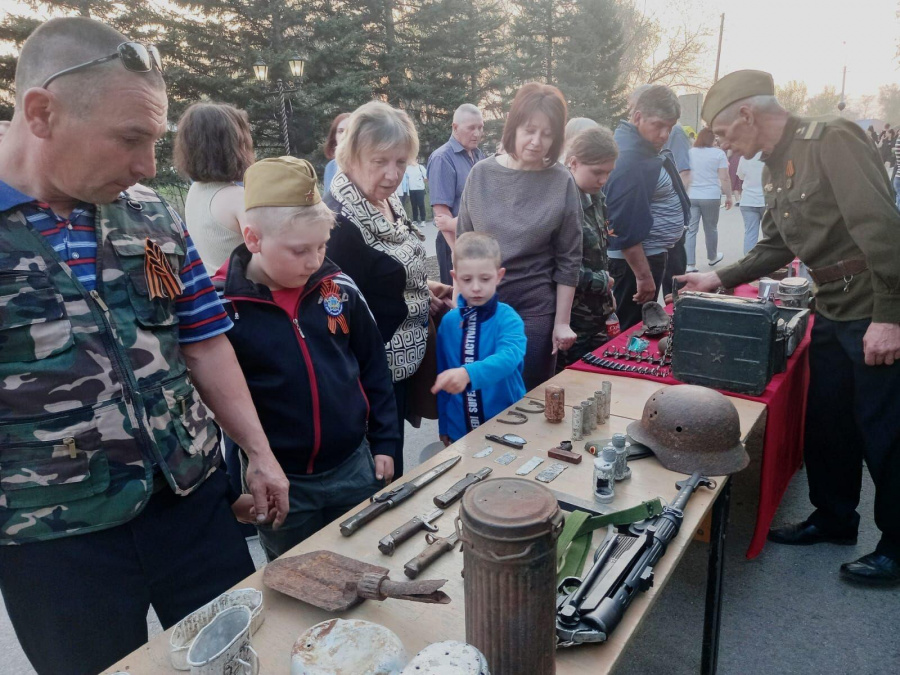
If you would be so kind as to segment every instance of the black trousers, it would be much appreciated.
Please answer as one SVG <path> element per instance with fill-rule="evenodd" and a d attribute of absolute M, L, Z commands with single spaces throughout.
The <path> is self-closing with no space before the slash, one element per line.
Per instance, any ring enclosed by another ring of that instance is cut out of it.
<path fill-rule="evenodd" d="M 609 263 L 609 271 L 614 280 L 613 292 L 617 303 L 616 313 L 619 319 L 621 330 L 626 330 L 642 321 L 642 307 L 632 299 L 637 290 L 636 278 L 628 263 L 625 259 L 610 258 Z M 662 253 L 646 257 L 658 292 L 661 285 L 666 265 L 667 253 Z"/>
<path fill-rule="evenodd" d="M 452 259 L 452 252 L 444 237 L 443 233 L 439 231 L 436 238 L 436 253 L 440 274 L 440 280 L 442 284 L 452 285 L 453 281 L 450 272 L 453 268 Z"/>
<path fill-rule="evenodd" d="M 409 192 L 412 208 L 412 220 L 416 222 L 423 222 L 426 220 L 425 197 L 425 190 L 412 190 Z"/>
<path fill-rule="evenodd" d="M 859 502 L 863 460 L 867 465 L 876 487 L 874 511 L 875 523 L 883 534 L 877 551 L 900 561 L 900 418 L 900 362 L 889 366 L 865 366 L 862 341 L 870 320 L 835 322 L 816 314 L 809 354 L 810 362 L 810 380 L 805 432 L 805 454 L 811 502 L 816 509 L 810 520 L 823 529 L 839 533 L 856 533 L 860 518 L 856 510 Z"/>
<path fill-rule="evenodd" d="M 226 472 L 217 470 L 191 495 L 179 498 L 168 487 L 153 496 L 140 516 L 123 525 L 97 532 L 15 546 L 0 546 L 0 590 L 21 646 L 39 675 L 93 675 L 143 645 L 148 639 L 146 616 L 151 604 L 165 629 L 254 572 L 252 559 L 229 506 Z"/>
<path fill-rule="evenodd" d="M 687 229 L 677 243 L 667 253 L 667 261 L 662 281 L 663 296 L 671 294 L 673 289 L 672 280 L 673 276 L 680 276 L 685 274 L 687 266 L 687 260 L 685 244 Z"/>

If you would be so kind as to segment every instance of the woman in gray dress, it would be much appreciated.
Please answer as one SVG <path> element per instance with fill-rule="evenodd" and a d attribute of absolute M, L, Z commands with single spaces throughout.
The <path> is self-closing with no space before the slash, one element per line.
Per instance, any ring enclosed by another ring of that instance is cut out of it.
<path fill-rule="evenodd" d="M 469 175 L 462 197 L 458 221 L 458 233 L 477 231 L 489 234 L 500 242 L 506 274 L 498 290 L 501 301 L 512 306 L 522 317 L 528 342 L 523 376 L 527 390 L 533 389 L 554 375 L 557 351 L 570 349 L 576 337 L 570 326 L 571 310 L 582 259 L 582 212 L 579 191 L 569 171 L 557 161 L 563 148 L 567 110 L 564 98 L 556 87 L 530 82 L 518 90 L 504 127 L 502 142 L 507 154 L 491 157 L 476 164 Z"/>

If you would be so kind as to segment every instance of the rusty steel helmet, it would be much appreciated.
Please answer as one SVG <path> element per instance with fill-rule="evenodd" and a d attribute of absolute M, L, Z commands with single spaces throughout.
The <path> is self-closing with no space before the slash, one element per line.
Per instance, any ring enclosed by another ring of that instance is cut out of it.
<path fill-rule="evenodd" d="M 688 474 L 698 471 L 709 476 L 732 474 L 745 468 L 750 460 L 741 442 L 740 422 L 736 407 L 727 397 L 712 389 L 691 385 L 674 385 L 657 390 L 645 404 L 641 421 L 632 422 L 627 429 L 628 434 L 636 441 L 650 448 L 664 467 L 670 470 Z"/>

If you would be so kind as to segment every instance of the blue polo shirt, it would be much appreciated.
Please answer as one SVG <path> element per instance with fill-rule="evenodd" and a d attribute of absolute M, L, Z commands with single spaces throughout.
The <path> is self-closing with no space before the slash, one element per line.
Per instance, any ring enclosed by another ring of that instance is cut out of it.
<path fill-rule="evenodd" d="M 50 207 L 0 181 L 0 212 L 20 207 L 28 223 L 44 236 L 62 262 L 66 262 L 79 282 L 89 291 L 96 288 L 96 261 L 97 245 L 95 229 L 95 205 L 80 203 L 66 219 L 54 213 Z M 187 250 L 184 264 L 179 275 L 184 286 L 184 292 L 176 301 L 176 312 L 179 322 L 179 342 L 183 344 L 202 341 L 226 332 L 233 324 L 223 308 L 183 222 L 177 220 L 185 236 Z"/>
<path fill-rule="evenodd" d="M 430 202 L 432 206 L 439 205 L 444 205 L 450 208 L 453 218 L 458 215 L 462 194 L 468 175 L 475 163 L 485 158 L 480 148 L 475 149 L 471 158 L 465 148 L 451 135 L 450 139 L 431 154 L 427 163 L 427 176 L 430 193 Z"/>

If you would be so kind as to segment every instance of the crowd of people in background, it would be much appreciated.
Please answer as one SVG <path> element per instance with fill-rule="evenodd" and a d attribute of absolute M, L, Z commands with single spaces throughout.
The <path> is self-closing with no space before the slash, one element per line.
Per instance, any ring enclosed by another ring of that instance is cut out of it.
<path fill-rule="evenodd" d="M 40 671 L 50 673 L 76 661 L 93 673 L 146 640 L 145 612 L 152 601 L 166 627 L 253 571 L 234 518 L 257 527 L 266 555 L 272 560 L 403 474 L 404 424 L 438 418 L 441 441 L 451 444 L 608 339 L 615 320 L 624 331 L 642 320 L 642 305 L 668 296 L 673 277 L 697 270 L 697 237 L 702 222 L 707 264 L 717 266 L 719 209 L 739 205 L 745 226 L 744 253 L 756 246 L 765 207 L 762 150 L 723 152 L 712 129 L 685 130 L 677 95 L 664 85 L 643 85 L 631 94 L 627 116 L 612 131 L 587 118 L 569 119 L 565 94 L 552 85 L 523 84 L 509 106 L 496 154 L 485 157 L 483 113 L 471 102 L 454 110 L 449 138 L 421 164 L 418 132 L 406 111 L 372 100 L 333 118 L 323 148 L 327 162 L 321 179 L 308 161 L 288 156 L 256 160 L 247 114 L 225 103 L 191 104 L 178 122 L 173 155 L 178 172 L 191 181 L 183 220 L 140 181 L 155 175 L 155 142 L 166 133 L 166 94 L 158 52 L 90 19 L 68 18 L 45 23 L 24 43 L 16 75 L 16 115 L 0 148 L 0 262 L 22 288 L 8 296 L 0 375 L 17 385 L 3 415 L 26 415 L 7 435 L 43 462 L 80 461 L 64 470 L 25 466 L 15 478 L 18 501 L 2 502 L 4 542 L 23 546 L 0 546 L 0 586 L 23 647 Z M 868 136 L 899 181 L 900 139 L 888 125 Z M 426 192 L 433 212 L 439 279 L 429 279 L 425 249 Z M 770 112 L 787 121 L 768 76 L 769 97 L 737 111 L 746 116 Z M 127 608 L 92 594 L 100 578 L 126 592 Z M 81 453 L 104 445 L 111 458 L 100 466 Z M 229 483 L 219 469 L 218 433 L 222 432 Z M 719 277 L 709 273 L 688 279 L 711 289 Z M 863 156 L 874 152 L 855 125 Z M 90 615 L 85 628 L 69 618 L 81 611 Z M 75 494 L 66 512 L 37 507 L 67 502 Z M 719 273 L 735 280 L 740 264 Z M 720 114 L 718 135 L 732 133 Z M 56 444 L 60 428 L 75 430 Z"/>

